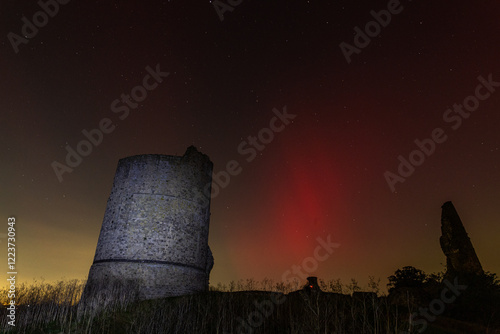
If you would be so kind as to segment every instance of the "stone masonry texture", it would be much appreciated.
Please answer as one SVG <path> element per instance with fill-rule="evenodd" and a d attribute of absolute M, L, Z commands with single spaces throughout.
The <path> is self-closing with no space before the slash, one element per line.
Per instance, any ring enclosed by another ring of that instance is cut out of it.
<path fill-rule="evenodd" d="M 108 200 L 93 263 L 89 272 L 87 287 L 95 282 L 109 282 L 113 281 L 134 282 L 139 288 L 139 299 L 150 299 L 182 295 L 207 290 L 210 272 L 213 266 L 213 258 L 208 244 L 211 180 L 213 165 L 209 158 L 191 145 L 183 156 L 155 155 L 139 155 L 121 159 L 118 164 L 111 193 Z"/>
<path fill-rule="evenodd" d="M 445 277 L 451 280 L 458 276 L 469 275 L 480 275 L 484 273 L 482 267 L 471 241 L 459 216 L 452 202 L 445 202 L 442 207 L 441 225 L 442 235 L 440 238 L 440 244 L 447 261 L 447 268 Z"/>

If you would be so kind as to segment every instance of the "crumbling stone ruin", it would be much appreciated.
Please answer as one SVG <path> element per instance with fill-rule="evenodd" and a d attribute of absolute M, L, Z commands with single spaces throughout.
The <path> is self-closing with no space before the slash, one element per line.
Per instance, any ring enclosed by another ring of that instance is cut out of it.
<path fill-rule="evenodd" d="M 469 237 L 455 208 L 452 203 L 449 201 L 442 205 L 441 227 L 442 233 L 440 240 L 441 247 L 446 257 L 446 263 L 447 267 L 445 276 L 450 280 L 458 276 L 480 275 L 484 273 L 483 269 L 474 249 Z"/>
<path fill-rule="evenodd" d="M 207 156 L 197 151 L 195 147 L 190 146 L 183 156 L 155 155 L 139 155 L 121 159 L 118 164 L 111 193 L 107 205 L 93 263 L 90 269 L 86 290 L 97 294 L 99 289 L 106 289 L 106 285 L 102 286 L 102 282 L 133 282 L 139 290 L 138 299 L 149 299 L 183 295 L 208 289 L 209 274 L 213 266 L 213 258 L 208 242 L 210 207 L 211 178 L 213 165 Z"/>
<path fill-rule="evenodd" d="M 322 292 L 322 291 L 318 284 L 318 278 L 314 276 L 309 276 L 311 277 L 307 277 L 307 283 L 303 288 L 304 291 L 309 292 L 313 292 L 311 291 L 318 292 Z"/>

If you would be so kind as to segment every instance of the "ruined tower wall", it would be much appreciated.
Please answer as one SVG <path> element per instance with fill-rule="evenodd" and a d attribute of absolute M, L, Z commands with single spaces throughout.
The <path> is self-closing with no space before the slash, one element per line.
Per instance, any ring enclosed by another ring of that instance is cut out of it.
<path fill-rule="evenodd" d="M 110 280 L 133 281 L 140 287 L 140 299 L 148 299 L 180 295 L 208 289 L 209 274 L 214 262 L 208 243 L 210 208 L 210 198 L 202 194 L 210 194 L 211 177 L 213 165 L 208 157 L 198 152 L 194 147 L 190 147 L 182 157 L 162 155 L 140 155 L 121 159 L 117 168 L 111 193 L 107 205 L 97 246 L 94 261 L 89 273 L 88 285 L 97 280 Z"/>
<path fill-rule="evenodd" d="M 440 243 L 447 260 L 447 268 L 445 278 L 452 280 L 457 276 L 470 275 L 480 275 L 484 273 L 482 267 L 471 241 L 459 216 L 453 204 L 449 201 L 442 205 L 441 226 L 442 235 L 440 238 Z"/>

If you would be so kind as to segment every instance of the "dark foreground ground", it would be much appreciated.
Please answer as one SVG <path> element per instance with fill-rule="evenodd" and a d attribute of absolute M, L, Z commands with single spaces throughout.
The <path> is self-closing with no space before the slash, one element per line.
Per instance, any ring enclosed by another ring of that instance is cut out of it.
<path fill-rule="evenodd" d="M 435 299 L 418 300 L 411 291 L 403 291 L 396 297 L 378 297 L 373 293 L 356 293 L 352 296 L 343 294 L 319 292 L 305 289 L 287 294 L 260 291 L 220 292 L 213 291 L 194 295 L 130 303 L 126 306 L 113 303 L 109 300 L 101 300 L 99 305 L 81 313 L 76 304 L 72 305 L 57 300 L 40 302 L 29 306 L 21 306 L 17 311 L 17 327 L 11 327 L 6 324 L 7 309 L 3 308 L 1 312 L 3 333 L 26 333 L 236 333 L 396 333 L 500 333 L 500 315 L 489 305 L 475 306 L 475 310 L 461 309 L 459 298 L 453 303 L 441 303 Z M 469 312 L 462 316 L 460 312 Z M 414 314 L 410 325 L 410 316 Z M 444 310 L 439 308 L 443 304 Z"/>

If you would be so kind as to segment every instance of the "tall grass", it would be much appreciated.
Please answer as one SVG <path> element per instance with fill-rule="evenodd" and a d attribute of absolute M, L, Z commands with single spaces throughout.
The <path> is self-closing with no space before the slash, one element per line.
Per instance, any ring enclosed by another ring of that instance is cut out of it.
<path fill-rule="evenodd" d="M 0 321 L 0 329 L 4 332 L 10 329 L 17 333 L 29 333 L 47 326 L 57 327 L 62 329 L 71 327 L 75 322 L 75 312 L 76 306 L 81 297 L 85 283 L 83 280 L 70 280 L 68 281 L 60 281 L 55 283 L 35 282 L 29 285 L 22 283 L 16 286 L 16 309 L 15 329 L 8 324 L 7 311 L 6 306 L 2 307 Z M 8 290 L 3 288 L 0 292 L 0 302 L 5 306 L 8 302 Z"/>
<path fill-rule="evenodd" d="M 368 289 L 373 293 L 361 293 L 356 280 L 344 285 L 340 280 L 318 281 L 323 293 L 302 291 L 299 281 L 284 283 L 266 279 L 259 282 L 249 279 L 219 285 L 204 293 L 145 301 L 137 301 L 138 291 L 136 286 L 114 282 L 102 282 L 102 286 L 95 285 L 85 288 L 85 281 L 75 280 L 52 283 L 36 282 L 30 285 L 22 284 L 17 286 L 16 294 L 18 307 L 16 311 L 16 327 L 9 327 L 6 307 L 0 311 L 0 330 L 4 333 L 118 333 L 262 333 L 321 333 L 398 334 L 409 329 L 408 318 L 415 307 L 408 298 L 408 305 L 396 305 L 390 302 L 386 296 L 377 296 L 378 282 L 371 281 Z M 4 305 L 7 301 L 7 290 L 0 290 L 0 300 Z M 83 295 L 87 296 L 84 303 L 79 301 Z"/>

